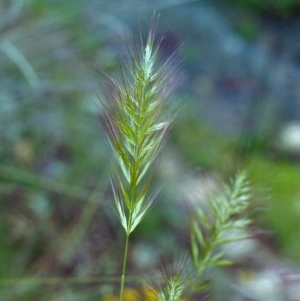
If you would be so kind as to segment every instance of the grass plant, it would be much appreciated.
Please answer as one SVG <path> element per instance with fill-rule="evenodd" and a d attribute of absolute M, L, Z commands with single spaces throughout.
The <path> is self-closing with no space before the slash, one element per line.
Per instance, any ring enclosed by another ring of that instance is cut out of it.
<path fill-rule="evenodd" d="M 137 46 L 134 50 L 128 46 L 128 58 L 123 58 L 118 76 L 114 77 L 106 76 L 106 98 L 102 102 L 104 109 L 102 121 L 116 159 L 116 166 L 114 170 L 114 179 L 112 185 L 116 211 L 121 223 L 126 233 L 126 239 L 120 289 L 120 301 L 122 300 L 125 277 L 129 240 L 130 234 L 142 220 L 153 204 L 159 191 L 148 193 L 156 168 L 154 161 L 160 149 L 174 117 L 172 114 L 167 114 L 164 110 L 166 100 L 170 93 L 180 82 L 180 77 L 176 76 L 176 69 L 178 62 L 175 55 L 171 55 L 164 63 L 161 59 L 160 50 L 162 40 L 155 42 L 155 35 L 157 24 L 157 18 L 153 16 L 146 44 L 139 54 Z"/>
<path fill-rule="evenodd" d="M 226 255 L 223 247 L 227 244 L 240 240 L 248 238 L 247 234 L 247 228 L 251 222 L 248 211 L 251 199 L 251 193 L 246 171 L 241 171 L 236 174 L 230 185 L 224 185 L 223 191 L 211 200 L 208 204 L 207 208 L 194 208 L 196 209 L 191 220 L 191 246 L 192 258 L 198 279 L 203 278 L 205 271 L 211 267 L 231 265 L 232 261 L 226 259 Z"/>
<path fill-rule="evenodd" d="M 187 300 L 191 297 L 194 285 L 198 281 L 194 272 L 191 268 L 190 261 L 190 257 L 188 253 L 185 255 L 181 256 L 173 262 L 173 255 L 172 258 L 172 262 L 169 266 L 163 259 L 158 266 L 159 271 L 158 275 L 154 273 L 156 276 L 154 277 L 150 275 L 149 279 L 148 284 L 142 291 L 142 300 L 172 301 Z"/>
<path fill-rule="evenodd" d="M 103 111 L 101 119 L 111 146 L 115 156 L 114 177 L 111 182 L 116 212 L 122 226 L 125 230 L 126 238 L 122 271 L 119 300 L 123 301 L 123 297 L 129 241 L 130 235 L 142 220 L 153 204 L 158 194 L 157 190 L 149 194 L 150 187 L 157 167 L 155 160 L 175 115 L 167 114 L 164 109 L 166 100 L 170 93 L 181 81 L 175 70 L 179 64 L 174 54 L 163 62 L 160 55 L 161 40 L 155 43 L 157 20 L 154 16 L 152 20 L 146 44 L 133 49 L 127 45 L 128 54 L 119 63 L 119 72 L 115 77 L 105 75 L 105 97 L 102 101 Z M 249 225 L 250 220 L 244 216 L 249 206 L 250 196 L 246 173 L 240 171 L 230 186 L 224 186 L 224 192 L 210 201 L 207 212 L 202 208 L 196 208 L 191 220 L 191 251 L 196 277 L 200 281 L 205 270 L 210 267 L 227 265 L 231 262 L 224 258 L 224 252 L 219 247 L 224 244 L 245 238 L 239 234 L 228 236 L 234 230 L 243 230 Z M 181 272 L 169 274 L 166 268 L 162 268 L 162 283 L 160 287 L 154 290 L 155 299 L 159 301 L 180 301 L 187 285 Z M 189 282 L 190 291 L 201 291 L 205 288 L 198 285 L 192 288 Z"/>

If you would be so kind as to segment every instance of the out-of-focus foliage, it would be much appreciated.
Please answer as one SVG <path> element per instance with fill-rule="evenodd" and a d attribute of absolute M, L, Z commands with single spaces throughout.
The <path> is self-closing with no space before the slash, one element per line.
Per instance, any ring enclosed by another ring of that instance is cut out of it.
<path fill-rule="evenodd" d="M 300 256 L 299 252 L 300 246 L 299 236 L 300 220 L 300 190 L 299 186 L 300 172 L 300 167 L 286 160 L 273 159 L 260 155 L 253 159 L 250 178 L 254 182 L 265 189 L 265 194 L 269 196 L 266 199 L 266 203 L 262 204 L 268 209 L 263 211 L 264 219 L 264 224 L 272 233 L 273 239 L 275 239 L 276 249 L 285 257 L 300 261 Z"/>
<path fill-rule="evenodd" d="M 174 124 L 172 132 L 172 138 L 180 148 L 180 151 L 185 157 L 191 166 L 199 166 L 212 170 L 218 167 L 221 169 L 230 165 L 230 156 L 233 146 L 233 139 L 227 138 L 227 139 L 215 132 L 206 125 L 200 122 L 195 114 L 191 112 L 189 108 L 185 107 L 180 112 L 181 119 L 180 117 Z M 188 119 L 184 117 L 188 115 Z"/>
<path fill-rule="evenodd" d="M 81 282 L 84 276 L 114 273 L 113 255 L 96 264 L 101 256 L 105 256 L 112 243 L 111 229 L 103 208 L 105 191 L 109 181 L 108 173 L 107 146 L 103 139 L 97 115 L 99 111 L 97 96 L 99 88 L 95 64 L 106 69 L 106 49 L 102 45 L 107 32 L 100 24 L 94 32 L 88 28 L 94 20 L 85 18 L 87 12 L 79 1 L 26 1 L 2 1 L 0 5 L 0 65 L 0 128 L 0 234 L 2 246 L 0 254 L 1 300 L 48 300 L 75 299 L 70 285 L 61 281 L 44 286 L 42 282 L 35 279 L 41 276 L 54 277 L 79 276 L 75 283 Z M 85 287 L 76 297 L 91 301 L 95 292 L 99 297 L 99 291 Z M 33 278 L 30 283 L 26 282 L 28 278 Z"/>
<path fill-rule="evenodd" d="M 263 12 L 271 15 L 273 14 L 279 16 L 284 16 L 293 15 L 299 13 L 299 2 L 296 0 L 226 0 L 230 3 L 243 8 L 245 9 L 252 10 L 255 12 Z"/>

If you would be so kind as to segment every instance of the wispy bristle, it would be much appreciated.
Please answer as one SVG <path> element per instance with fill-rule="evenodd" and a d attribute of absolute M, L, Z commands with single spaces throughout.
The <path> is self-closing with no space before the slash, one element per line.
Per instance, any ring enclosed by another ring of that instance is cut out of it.
<path fill-rule="evenodd" d="M 146 283 L 141 290 L 141 300 L 172 301 L 178 301 L 188 299 L 193 295 L 194 288 L 198 281 L 194 270 L 190 270 L 191 266 L 190 258 L 188 254 L 181 255 L 178 259 L 174 259 L 173 254 L 171 254 L 171 262 L 169 263 L 163 259 L 157 264 L 157 268 L 158 272 L 152 269 L 150 273 L 145 277 Z M 148 297 L 151 296 L 151 299 Z"/>

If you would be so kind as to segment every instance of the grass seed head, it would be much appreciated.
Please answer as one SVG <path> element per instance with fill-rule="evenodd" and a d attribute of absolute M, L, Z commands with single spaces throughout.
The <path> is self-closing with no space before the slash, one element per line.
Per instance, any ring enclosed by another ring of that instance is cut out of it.
<path fill-rule="evenodd" d="M 157 18 L 153 17 L 145 45 L 130 47 L 128 42 L 127 49 L 128 55 L 122 57 L 119 63 L 119 72 L 115 76 L 105 75 L 105 92 L 102 100 L 103 110 L 101 120 L 114 154 L 117 168 L 115 168 L 113 189 L 117 212 L 122 225 L 129 235 L 140 222 L 152 205 L 157 193 L 155 193 L 148 197 L 148 192 L 155 173 L 154 162 L 162 145 L 174 117 L 172 113 L 165 111 L 165 102 L 169 95 L 180 83 L 182 78 L 176 70 L 178 66 L 178 60 L 175 54 L 164 60 L 160 50 L 163 39 L 155 40 L 157 24 Z"/>

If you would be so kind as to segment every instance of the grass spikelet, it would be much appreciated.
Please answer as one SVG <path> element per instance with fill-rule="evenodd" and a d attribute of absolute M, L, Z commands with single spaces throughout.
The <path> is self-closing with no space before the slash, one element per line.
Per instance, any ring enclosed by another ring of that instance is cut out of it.
<path fill-rule="evenodd" d="M 127 234 L 131 233 L 148 210 L 155 199 L 156 193 L 149 197 L 147 193 L 154 175 L 153 164 L 174 117 L 167 114 L 164 110 L 165 102 L 170 93 L 180 82 L 180 77 L 176 78 L 175 68 L 179 65 L 174 55 L 162 63 L 160 56 L 160 42 L 155 44 L 154 39 L 157 19 L 153 18 L 145 47 L 140 54 L 135 52 L 128 46 L 129 59 L 119 62 L 120 70 L 116 77 L 106 76 L 106 89 L 105 98 L 102 102 L 104 110 L 101 119 L 105 129 L 118 165 L 115 171 L 115 180 L 113 186 L 115 201 L 122 204 L 117 205 L 117 211 L 120 219 L 125 221 L 123 211 L 118 208 L 126 208 L 126 225 L 125 230 Z"/>
<path fill-rule="evenodd" d="M 159 272 L 152 272 L 149 276 L 147 280 L 147 284 L 141 291 L 141 300 L 154 301 L 179 301 L 186 300 L 191 296 L 196 280 L 195 273 L 190 271 L 191 264 L 190 263 L 190 257 L 186 255 L 187 256 L 182 256 L 177 260 L 169 264 L 163 260 L 158 264 L 158 268 Z"/>

